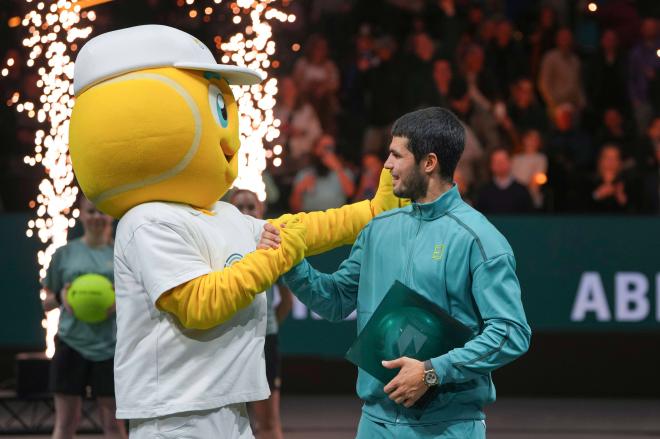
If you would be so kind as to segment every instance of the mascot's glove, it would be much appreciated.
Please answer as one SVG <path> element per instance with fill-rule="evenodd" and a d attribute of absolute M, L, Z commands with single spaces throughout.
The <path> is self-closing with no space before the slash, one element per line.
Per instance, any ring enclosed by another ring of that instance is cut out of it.
<path fill-rule="evenodd" d="M 305 239 L 306 229 L 305 224 L 293 218 L 280 232 L 282 240 L 279 249 L 257 250 L 248 254 L 243 259 L 220 271 L 212 272 L 189 281 L 162 294 L 157 301 L 157 307 L 176 316 L 183 327 L 195 329 L 208 329 L 228 321 L 239 311 L 249 305 L 257 294 L 265 291 L 282 275 L 303 259 L 306 250 Z"/>
<path fill-rule="evenodd" d="M 313 256 L 343 245 L 348 245 L 353 243 L 364 226 L 375 216 L 385 211 L 405 205 L 411 201 L 397 198 L 393 193 L 391 174 L 389 170 L 383 169 L 380 179 L 379 187 L 373 200 L 368 200 L 321 212 L 300 213 L 295 215 L 286 214 L 269 222 L 277 227 L 282 224 L 287 224 L 286 228 L 281 229 L 281 233 L 288 228 L 291 221 L 298 220 L 306 226 L 307 232 L 305 240 L 307 248 L 305 256 Z"/>

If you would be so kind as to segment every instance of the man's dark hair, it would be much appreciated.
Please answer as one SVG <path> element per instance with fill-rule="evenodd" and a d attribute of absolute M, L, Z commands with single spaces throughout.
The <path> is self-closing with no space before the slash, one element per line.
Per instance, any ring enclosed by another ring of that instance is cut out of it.
<path fill-rule="evenodd" d="M 418 164 L 428 153 L 435 153 L 438 159 L 440 176 L 451 183 L 455 169 L 464 149 L 465 141 L 465 130 L 458 118 L 449 110 L 438 107 L 430 107 L 405 114 L 395 121 L 392 127 L 392 136 L 408 138 L 408 148 L 413 154 Z"/>

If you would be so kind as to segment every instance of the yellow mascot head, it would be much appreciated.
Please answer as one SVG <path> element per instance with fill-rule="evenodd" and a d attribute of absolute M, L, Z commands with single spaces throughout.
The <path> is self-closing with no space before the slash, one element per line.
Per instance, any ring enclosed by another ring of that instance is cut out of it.
<path fill-rule="evenodd" d="M 157 25 L 144 25 L 106 33 L 92 39 L 83 47 L 76 60 L 74 75 L 74 91 L 76 99 L 70 122 L 69 149 L 75 174 L 84 193 L 102 211 L 117 218 L 136 205 L 152 201 L 166 201 L 183 203 L 202 208 L 210 206 L 228 190 L 237 176 L 239 142 L 237 105 L 229 85 L 255 84 L 263 80 L 258 72 L 242 67 L 217 64 L 208 48 L 193 36 L 170 27 Z"/>

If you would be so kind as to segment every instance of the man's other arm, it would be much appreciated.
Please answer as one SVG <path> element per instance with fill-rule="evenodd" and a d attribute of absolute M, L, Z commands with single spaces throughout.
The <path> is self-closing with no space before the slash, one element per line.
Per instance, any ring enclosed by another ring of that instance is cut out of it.
<path fill-rule="evenodd" d="M 463 347 L 455 349 L 439 357 L 432 359 L 432 363 L 440 380 L 440 384 L 455 382 L 465 382 L 488 373 L 514 360 L 526 352 L 530 344 L 531 331 L 526 319 L 521 300 L 520 286 L 515 273 L 515 260 L 512 254 L 506 253 L 491 258 L 478 265 L 473 273 L 472 293 L 483 321 L 483 330 Z"/>
<path fill-rule="evenodd" d="M 339 321 L 347 317 L 356 307 L 361 262 L 363 250 L 364 232 L 361 232 L 357 239 L 348 258 L 344 260 L 337 271 L 331 274 L 322 273 L 312 267 L 306 259 L 292 269 L 282 277 L 286 284 L 299 299 L 303 303 L 310 309 L 325 319 L 331 321 Z"/>

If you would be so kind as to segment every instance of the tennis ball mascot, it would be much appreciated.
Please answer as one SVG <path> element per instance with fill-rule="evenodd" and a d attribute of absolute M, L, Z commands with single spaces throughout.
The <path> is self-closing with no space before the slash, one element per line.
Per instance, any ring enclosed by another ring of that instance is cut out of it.
<path fill-rule="evenodd" d="M 93 38 L 82 48 L 75 63 L 74 88 L 76 99 L 70 123 L 70 152 L 75 174 L 84 193 L 101 210 L 119 219 L 115 241 L 115 278 L 118 331 L 115 364 L 117 418 L 129 418 L 132 437 L 168 437 L 233 438 L 252 437 L 244 402 L 268 398 L 269 390 L 266 378 L 263 350 L 266 321 L 266 296 L 261 293 L 304 257 L 353 242 L 361 229 L 375 214 L 399 206 L 401 201 L 392 194 L 391 177 L 384 171 L 380 188 L 374 199 L 323 212 L 287 215 L 272 222 L 282 231 L 279 249 L 255 250 L 265 222 L 243 215 L 232 205 L 217 201 L 230 188 L 238 173 L 238 107 L 229 85 L 253 85 L 263 80 L 258 72 L 246 68 L 217 64 L 208 48 L 191 35 L 166 26 L 146 25 L 110 32 Z"/>

